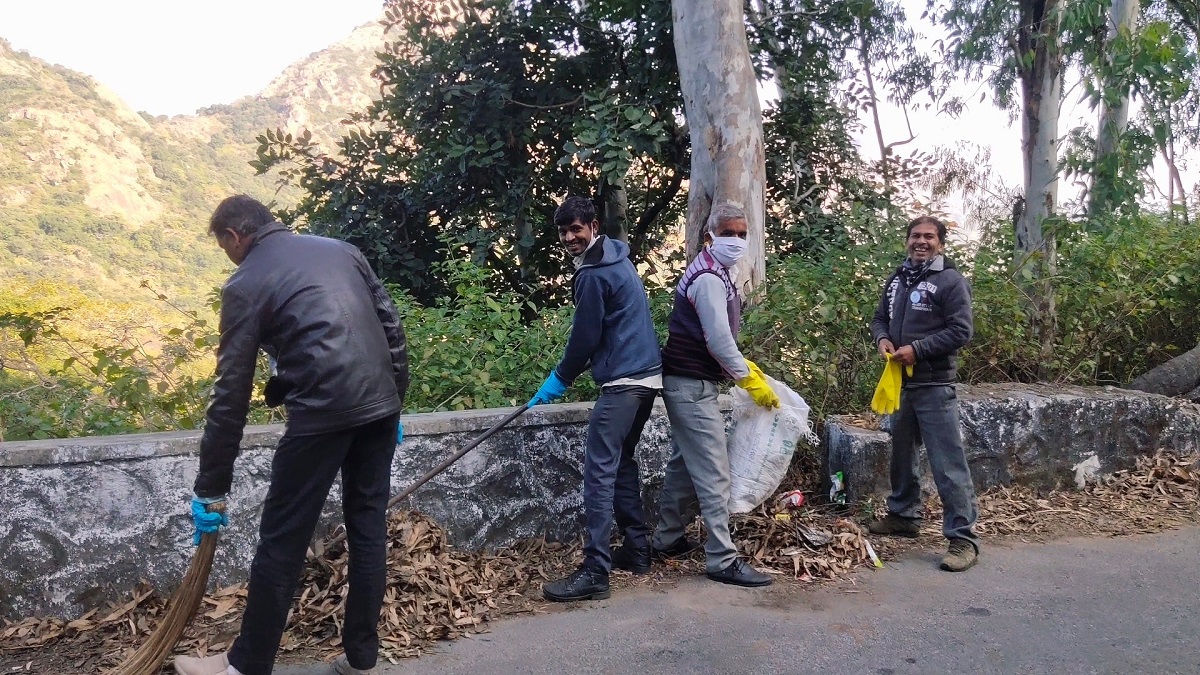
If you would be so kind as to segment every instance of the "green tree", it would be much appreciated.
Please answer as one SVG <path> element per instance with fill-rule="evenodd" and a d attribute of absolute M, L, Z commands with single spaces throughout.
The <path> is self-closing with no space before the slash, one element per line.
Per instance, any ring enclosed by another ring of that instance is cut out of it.
<path fill-rule="evenodd" d="M 1063 0 L 952 0 L 945 6 L 936 7 L 933 19 L 948 29 L 951 36 L 945 47 L 949 66 L 968 77 L 987 77 L 1001 106 L 1020 108 L 1024 173 L 1024 194 L 1014 214 L 1015 261 L 1031 327 L 1038 338 L 1045 364 L 1051 363 L 1055 341 L 1056 319 L 1052 280 L 1056 272 L 1056 232 L 1059 173 L 1058 128 L 1067 56 L 1063 37 L 1079 27 L 1063 20 L 1088 15 L 1083 6 L 1093 0 L 1071 4 Z"/>
<path fill-rule="evenodd" d="M 1089 185 L 1087 200 L 1088 227 L 1094 231 L 1112 227 L 1123 216 L 1136 213 L 1154 180 L 1146 175 L 1157 153 L 1166 161 L 1168 172 L 1167 200 L 1173 207 L 1179 198 L 1182 218 L 1187 221 L 1185 193 L 1175 158 L 1178 149 L 1196 146 L 1195 112 L 1199 111 L 1194 84 L 1200 75 L 1195 32 L 1189 32 L 1184 17 L 1175 15 L 1183 3 L 1149 3 L 1143 7 L 1135 0 L 1114 0 L 1105 22 L 1099 19 L 1079 45 L 1085 76 L 1083 82 L 1087 97 L 1100 112 L 1094 143 L 1089 128 L 1073 129 L 1071 151 L 1067 158 L 1067 171 L 1087 177 Z M 1130 101 L 1139 100 L 1141 111 L 1133 120 L 1129 120 Z"/>
<path fill-rule="evenodd" d="M 345 238 L 359 246 L 385 278 L 402 284 L 424 303 L 451 292 L 431 270 L 445 259 L 447 238 L 468 244 L 475 262 L 495 269 L 502 284 L 515 292 L 535 288 L 542 301 L 553 295 L 554 287 L 539 284 L 542 276 L 561 274 L 563 258 L 550 222 L 555 205 L 569 193 L 593 196 L 609 235 L 628 240 L 638 256 L 660 244 L 673 214 L 679 213 L 678 193 L 687 173 L 687 140 L 680 123 L 682 107 L 674 60 L 667 0 L 509 2 L 505 0 L 422 1 L 389 3 L 385 21 L 393 38 L 382 47 L 377 73 L 383 97 L 358 117 L 334 155 L 313 146 L 310 137 L 271 132 L 260 138 L 258 170 L 283 169 L 282 178 L 299 183 L 306 195 L 294 209 L 283 210 L 283 218 L 316 232 Z"/>
<path fill-rule="evenodd" d="M 899 5 L 869 0 L 833 3 L 810 0 L 755 0 L 747 4 L 752 52 L 762 80 L 774 84 L 779 96 L 764 108 L 764 138 L 767 168 L 767 224 L 769 253 L 782 256 L 798 254 L 816 258 L 828 251 L 850 246 L 849 232 L 860 225 L 863 213 L 887 215 L 890 205 L 912 189 L 914 158 L 899 157 L 899 147 L 913 138 L 885 142 L 878 124 L 880 161 L 867 163 L 859 154 L 852 137 L 860 113 L 874 111 L 880 98 L 907 107 L 920 92 L 930 92 L 936 81 L 928 55 L 913 48 L 915 35 Z"/>

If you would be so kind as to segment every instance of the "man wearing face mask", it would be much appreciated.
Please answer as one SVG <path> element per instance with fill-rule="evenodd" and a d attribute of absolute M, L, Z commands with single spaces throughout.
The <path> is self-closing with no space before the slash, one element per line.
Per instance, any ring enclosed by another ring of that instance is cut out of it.
<path fill-rule="evenodd" d="M 718 582 L 749 587 L 770 585 L 771 578 L 751 567 L 734 546 L 729 529 L 730 474 L 724 416 L 718 402 L 718 383 L 734 380 L 762 407 L 778 407 L 779 400 L 756 365 L 743 357 L 735 342 L 741 319 L 741 300 L 729 272 L 745 254 L 748 225 L 743 209 L 725 202 L 714 207 L 707 222 L 706 247 L 691 261 L 678 286 L 666 344 L 663 350 L 663 395 L 673 434 L 672 454 L 668 462 L 660 504 L 660 516 L 653 543 L 655 558 L 680 558 L 696 548 L 684 535 L 697 503 L 707 532 L 705 549 L 707 577 Z"/>
<path fill-rule="evenodd" d="M 575 309 L 571 331 L 562 359 L 530 402 L 530 406 L 558 399 L 575 379 L 589 368 L 601 392 L 590 415 L 583 465 L 583 495 L 586 530 L 583 565 L 571 575 L 543 586 L 543 595 L 552 602 L 609 598 L 609 572 L 613 567 L 641 574 L 650 569 L 649 531 L 643 511 L 639 470 L 634 454 L 662 383 L 659 346 L 643 284 L 628 256 L 628 245 L 600 234 L 592 201 L 577 196 L 567 198 L 554 214 L 554 225 L 574 264 L 573 293 Z M 614 520 L 623 537 L 623 546 L 611 551 L 610 541 Z"/>
<path fill-rule="evenodd" d="M 923 440 L 943 508 L 943 534 L 950 542 L 940 568 L 949 571 L 966 571 L 978 561 L 979 542 L 973 530 L 977 514 L 973 483 L 962 442 L 955 385 L 958 350 L 969 342 L 973 331 L 970 284 L 943 255 L 947 227 L 937 218 L 925 216 L 910 221 L 907 232 L 908 259 L 887 280 L 870 328 L 880 355 L 913 367 L 912 375 L 905 375 L 899 409 L 891 418 L 892 450 L 890 472 L 892 492 L 887 501 L 889 515 L 868 525 L 873 534 L 916 538 L 919 533 L 921 498 L 917 461 L 917 447 Z"/>

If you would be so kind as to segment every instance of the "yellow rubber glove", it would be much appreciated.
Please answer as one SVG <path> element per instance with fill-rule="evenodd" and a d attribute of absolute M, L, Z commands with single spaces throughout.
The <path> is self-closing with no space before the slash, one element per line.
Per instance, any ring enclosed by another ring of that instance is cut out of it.
<path fill-rule="evenodd" d="M 882 373 L 871 403 L 871 409 L 878 414 L 890 414 L 898 410 L 900 402 L 900 394 L 903 382 L 900 363 L 894 360 L 890 354 L 886 356 L 886 363 Z M 910 377 L 913 371 L 913 366 L 908 366 L 904 369 Z"/>
<path fill-rule="evenodd" d="M 745 360 L 750 371 L 748 375 L 738 380 L 737 384 L 746 391 L 757 405 L 767 408 L 774 408 L 779 407 L 780 401 L 777 395 L 770 386 L 760 368 L 749 359 Z"/>

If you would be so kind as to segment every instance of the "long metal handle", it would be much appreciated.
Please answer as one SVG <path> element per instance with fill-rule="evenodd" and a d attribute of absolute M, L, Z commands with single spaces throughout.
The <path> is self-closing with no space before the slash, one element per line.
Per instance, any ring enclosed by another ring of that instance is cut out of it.
<path fill-rule="evenodd" d="M 430 480 L 443 472 L 462 457 L 527 411 L 532 407 L 527 404 L 516 409 L 499 422 L 488 429 L 454 454 L 420 477 L 417 481 L 401 492 L 390 499 L 387 506 L 388 510 L 410 495 Z M 346 534 L 344 529 L 325 544 L 322 549 L 327 550 L 345 539 Z"/>
<path fill-rule="evenodd" d="M 419 478 L 416 482 L 389 500 L 388 505 L 389 510 L 399 502 L 409 496 L 427 482 L 444 471 L 462 457 L 527 411 L 530 406 L 525 405 L 515 410 L 499 422 L 484 432 L 454 454 Z"/>

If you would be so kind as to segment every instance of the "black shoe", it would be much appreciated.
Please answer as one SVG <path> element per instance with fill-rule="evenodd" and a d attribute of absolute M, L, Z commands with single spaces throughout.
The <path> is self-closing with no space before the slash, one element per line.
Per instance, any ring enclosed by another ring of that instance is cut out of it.
<path fill-rule="evenodd" d="M 651 566 L 651 548 L 648 544 L 641 547 L 635 547 L 628 544 L 623 544 L 612 551 L 611 562 L 613 568 L 625 570 L 639 575 L 649 573 Z"/>
<path fill-rule="evenodd" d="M 663 548 L 651 547 L 651 558 L 658 561 L 677 559 L 685 557 L 699 548 L 699 545 L 689 539 L 684 535 L 671 544 Z"/>
<path fill-rule="evenodd" d="M 567 577 L 543 586 L 543 594 L 546 599 L 557 602 L 562 602 L 597 599 L 607 599 L 611 596 L 608 574 L 582 565 L 578 570 Z"/>
<path fill-rule="evenodd" d="M 726 568 L 718 572 L 708 572 L 707 577 L 717 582 L 746 587 L 759 587 L 771 585 L 773 581 L 770 576 L 756 570 L 742 558 L 738 557 Z"/>

